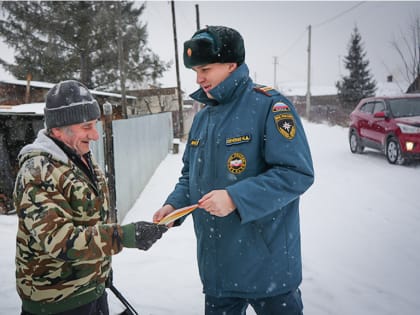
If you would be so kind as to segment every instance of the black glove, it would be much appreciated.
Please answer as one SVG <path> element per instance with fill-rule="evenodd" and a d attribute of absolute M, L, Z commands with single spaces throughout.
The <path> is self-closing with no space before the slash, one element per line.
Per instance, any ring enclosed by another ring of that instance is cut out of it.
<path fill-rule="evenodd" d="M 165 225 L 160 225 L 153 223 L 142 221 L 134 223 L 135 227 L 135 233 L 136 245 L 138 249 L 144 250 L 148 250 L 157 240 L 161 238 L 163 233 L 165 233 L 169 228 Z"/>

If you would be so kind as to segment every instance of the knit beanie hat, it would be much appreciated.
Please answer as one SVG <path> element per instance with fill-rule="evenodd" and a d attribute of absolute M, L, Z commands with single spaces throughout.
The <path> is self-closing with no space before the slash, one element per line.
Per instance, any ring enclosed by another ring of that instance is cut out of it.
<path fill-rule="evenodd" d="M 45 124 L 48 129 L 76 124 L 98 119 L 100 116 L 100 109 L 98 103 L 92 96 L 87 87 L 79 82 L 72 80 L 60 82 L 50 89 L 46 97 L 46 106 L 44 110 L 45 120 Z"/>
<path fill-rule="evenodd" d="M 184 51 L 183 55 L 184 63 L 187 68 L 191 68 L 198 65 L 203 65 L 213 63 L 223 63 L 236 62 L 239 66 L 244 62 L 245 54 L 244 42 L 242 36 L 235 30 L 231 28 L 223 26 L 209 26 L 196 32 L 192 37 L 192 38 L 184 43 Z"/>

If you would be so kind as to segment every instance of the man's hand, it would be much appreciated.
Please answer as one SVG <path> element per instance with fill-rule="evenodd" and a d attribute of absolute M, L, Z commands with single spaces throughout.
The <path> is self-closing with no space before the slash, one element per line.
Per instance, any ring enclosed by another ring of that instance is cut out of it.
<path fill-rule="evenodd" d="M 165 205 L 156 212 L 153 217 L 153 222 L 155 223 L 159 222 L 162 218 L 174 211 L 176 210 L 174 207 L 168 204 L 166 205 Z M 167 227 L 171 228 L 174 224 L 174 222 L 168 224 Z"/>
<path fill-rule="evenodd" d="M 144 250 L 148 250 L 157 240 L 161 238 L 163 233 L 165 233 L 169 228 L 164 225 L 160 225 L 153 223 L 142 221 L 134 223 L 135 227 L 135 233 L 136 245 L 138 249 Z"/>
<path fill-rule="evenodd" d="M 202 197 L 198 202 L 199 207 L 202 208 L 211 214 L 219 217 L 223 217 L 228 215 L 236 209 L 236 206 L 226 190 L 213 190 Z"/>

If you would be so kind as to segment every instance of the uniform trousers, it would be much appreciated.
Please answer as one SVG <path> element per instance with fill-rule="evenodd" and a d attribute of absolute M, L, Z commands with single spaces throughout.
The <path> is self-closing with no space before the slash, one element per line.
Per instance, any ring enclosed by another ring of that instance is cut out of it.
<path fill-rule="evenodd" d="M 263 298 L 254 299 L 246 298 L 236 298 L 232 297 L 226 298 L 219 298 L 207 295 L 205 297 L 205 315 L 245 315 L 249 304 L 254 309 L 257 315 L 303 315 L 303 305 L 301 297 L 301 293 L 299 289 L 286 293 L 286 294 Z"/>

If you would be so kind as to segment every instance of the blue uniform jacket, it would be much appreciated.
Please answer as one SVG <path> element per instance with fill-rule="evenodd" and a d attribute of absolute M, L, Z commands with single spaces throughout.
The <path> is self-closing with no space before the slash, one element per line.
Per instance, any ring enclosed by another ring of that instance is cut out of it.
<path fill-rule="evenodd" d="M 299 218 L 299 196 L 311 186 L 315 178 L 310 151 L 302 125 L 294 107 L 286 98 L 276 91 L 256 87 L 250 78 L 247 64 L 243 64 L 211 92 L 215 100 L 208 99 L 201 88 L 190 96 L 206 105 L 194 118 L 183 157 L 182 175 L 166 202 L 177 208 L 196 203 L 205 194 L 216 189 L 226 189 L 238 208 L 226 217 L 212 216 L 201 208 L 193 212 L 194 226 L 197 239 L 197 255 L 199 271 L 205 294 L 221 297 L 240 297 L 257 298 L 278 295 L 297 288 L 302 281 Z"/>

